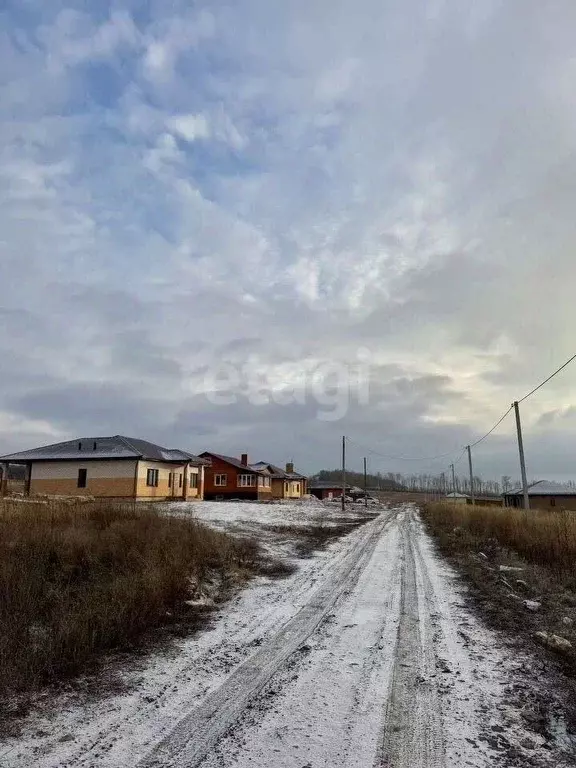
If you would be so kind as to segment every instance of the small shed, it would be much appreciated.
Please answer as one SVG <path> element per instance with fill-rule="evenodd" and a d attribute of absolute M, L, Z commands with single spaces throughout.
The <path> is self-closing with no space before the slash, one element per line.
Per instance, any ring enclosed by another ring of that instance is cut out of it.
<path fill-rule="evenodd" d="M 332 481 L 323 481 L 314 480 L 310 481 L 309 490 L 311 494 L 321 500 L 327 500 L 340 497 L 342 496 L 342 484 Z M 346 484 L 346 493 L 348 495 L 352 487 Z"/>
<path fill-rule="evenodd" d="M 531 508 L 542 509 L 576 510 L 576 489 L 568 485 L 550 481 L 542 480 L 529 485 L 528 490 L 528 494 Z M 503 494 L 505 506 L 512 507 L 523 507 L 523 492 L 522 488 L 518 488 Z"/>
<path fill-rule="evenodd" d="M 446 500 L 452 503 L 461 504 L 467 504 L 469 500 L 469 495 L 463 494 L 456 492 L 454 492 L 446 495 Z"/>

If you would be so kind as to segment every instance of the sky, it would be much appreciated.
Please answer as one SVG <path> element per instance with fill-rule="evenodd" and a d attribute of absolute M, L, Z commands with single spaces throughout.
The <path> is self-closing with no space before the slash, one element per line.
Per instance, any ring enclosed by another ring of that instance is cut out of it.
<path fill-rule="evenodd" d="M 292 458 L 301 472 L 339 465 L 341 435 L 350 436 L 349 465 L 357 469 L 367 454 L 372 472 L 441 472 L 518 400 L 575 352 L 576 218 L 576 6 L 572 0 L 402 0 L 225 0 L 215 3 L 169 0 L 142 2 L 4 0 L 0 22 L 0 454 L 83 436 L 125 434 L 196 452 L 209 450 L 282 464 Z M 576 363 L 521 406 L 529 478 L 576 479 Z M 519 476 L 513 418 L 508 417 L 494 434 L 474 450 L 475 471 L 484 477 Z"/>

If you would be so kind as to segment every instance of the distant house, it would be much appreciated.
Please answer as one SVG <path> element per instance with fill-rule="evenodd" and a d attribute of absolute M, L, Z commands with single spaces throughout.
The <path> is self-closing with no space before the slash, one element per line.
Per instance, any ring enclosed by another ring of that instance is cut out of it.
<path fill-rule="evenodd" d="M 552 508 L 571 510 L 576 510 L 576 489 L 564 484 L 542 480 L 532 484 L 528 488 L 528 494 L 531 508 L 541 509 Z M 523 491 L 521 488 L 503 493 L 505 506 L 512 507 L 523 507 Z"/>
<path fill-rule="evenodd" d="M 140 500 L 144 501 L 201 499 L 203 492 L 204 462 L 196 456 L 186 451 L 165 448 L 144 440 L 117 435 L 109 437 L 85 437 L 0 457 L 0 462 L 5 470 L 9 464 L 19 464 L 26 468 L 25 492 L 32 494 L 78 496 L 91 496 L 100 498 Z M 2 488 L 4 494 L 6 489 L 3 482 Z"/>
<path fill-rule="evenodd" d="M 300 499 L 308 493 L 308 481 L 307 477 L 294 471 L 294 464 L 291 462 L 287 463 L 285 470 L 266 462 L 262 461 L 252 465 L 251 466 L 255 469 L 269 470 L 270 474 L 272 486 L 272 496 L 276 499 Z"/>
<path fill-rule="evenodd" d="M 248 463 L 248 454 L 242 454 L 240 459 L 206 451 L 199 456 L 207 463 L 205 470 L 205 479 L 204 498 L 208 500 L 229 499 L 256 500 L 261 501 L 272 500 L 272 472 L 267 468 L 255 468 Z"/>
<path fill-rule="evenodd" d="M 339 484 L 333 481 L 325 481 L 311 480 L 309 486 L 310 493 L 319 499 L 324 500 L 341 497 L 342 495 L 342 484 Z M 351 485 L 345 485 L 347 494 L 351 491 L 352 487 Z"/>
<path fill-rule="evenodd" d="M 467 504 L 471 498 L 465 494 L 454 492 L 446 495 L 445 499 L 450 502 L 460 504 Z"/>

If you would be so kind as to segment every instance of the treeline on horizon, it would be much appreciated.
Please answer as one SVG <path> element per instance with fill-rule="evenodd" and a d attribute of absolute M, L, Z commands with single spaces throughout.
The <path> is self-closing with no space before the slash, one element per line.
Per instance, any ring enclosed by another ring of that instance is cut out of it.
<path fill-rule="evenodd" d="M 406 475 L 401 473 L 379 473 L 367 473 L 367 485 L 369 489 L 378 490 L 418 491 L 432 493 L 445 494 L 453 492 L 452 478 L 450 473 L 430 474 L 423 473 Z M 521 483 L 509 476 L 502 476 L 501 481 L 489 480 L 474 476 L 474 493 L 479 496 L 497 496 L 520 487 Z M 337 469 L 319 471 L 313 478 L 320 481 L 326 481 L 340 483 L 342 479 L 342 469 Z M 355 485 L 362 488 L 364 484 L 364 473 L 346 469 L 346 480 L 349 485 Z M 471 494 L 470 481 L 468 477 L 456 477 L 456 493 Z M 576 484 L 573 480 L 566 484 L 576 489 Z M 530 480 L 529 484 L 536 481 Z"/>

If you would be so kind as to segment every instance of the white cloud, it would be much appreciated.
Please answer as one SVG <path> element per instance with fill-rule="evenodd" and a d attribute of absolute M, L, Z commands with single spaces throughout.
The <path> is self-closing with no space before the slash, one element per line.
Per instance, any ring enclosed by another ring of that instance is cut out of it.
<path fill-rule="evenodd" d="M 121 49 L 136 50 L 142 45 L 141 36 L 129 12 L 125 10 L 112 11 L 109 19 L 99 25 L 94 24 L 90 16 L 70 9 L 61 10 L 52 26 L 40 28 L 40 37 L 46 46 L 48 64 L 53 71 L 63 66 L 72 67 L 87 60 L 110 59 Z"/>
<path fill-rule="evenodd" d="M 208 139 L 211 134 L 208 120 L 206 116 L 201 114 L 196 115 L 190 114 L 188 115 L 180 115 L 171 117 L 167 121 L 167 127 L 179 136 L 189 142 L 193 142 L 199 139 Z"/>
<path fill-rule="evenodd" d="M 262 368 L 280 391 L 307 361 L 340 363 L 367 347 L 380 391 L 371 408 L 351 411 L 340 429 L 388 444 L 391 453 L 436 453 L 489 427 L 514 396 L 524 392 L 572 351 L 575 221 L 574 114 L 567 94 L 575 53 L 569 24 L 561 24 L 557 12 L 529 2 L 522 10 L 494 1 L 472 11 L 453 0 L 423 5 L 317 1 L 301 6 L 245 1 L 192 12 L 185 3 L 152 4 L 147 16 L 123 1 L 110 16 L 88 2 L 84 12 L 47 8 L 32 29 L 20 29 L 0 47 L 0 274 L 4 291 L 0 355 L 11 363 L 0 389 L 0 435 L 9 450 L 16 441 L 14 424 L 25 420 L 31 434 L 134 430 L 200 450 L 177 417 L 181 411 L 211 430 L 215 447 L 234 450 L 226 441 L 242 440 L 279 462 L 296 446 L 313 467 L 332 462 L 334 433 L 312 421 L 313 411 L 212 411 L 202 398 L 186 403 L 203 386 L 201 370 L 234 348 L 240 360 L 253 343 Z M 528 432 L 544 412 L 570 412 L 573 378 L 568 370 L 525 413 Z M 490 472 L 515 471 L 513 452 L 483 464 Z M 574 434 L 571 420 L 558 417 L 568 438 Z M 545 455 L 531 444 L 532 458 L 544 463 Z"/>
<path fill-rule="evenodd" d="M 170 81 L 174 74 L 174 69 L 180 57 L 190 51 L 195 49 L 204 42 L 211 39 L 215 34 L 215 23 L 214 16 L 208 10 L 192 11 L 187 9 L 182 15 L 170 16 L 160 15 L 150 26 L 146 33 L 147 42 L 143 65 L 144 74 L 152 83 L 161 86 Z"/>

